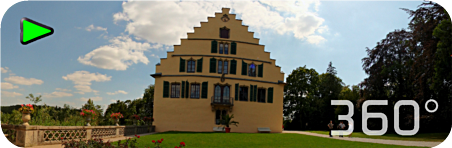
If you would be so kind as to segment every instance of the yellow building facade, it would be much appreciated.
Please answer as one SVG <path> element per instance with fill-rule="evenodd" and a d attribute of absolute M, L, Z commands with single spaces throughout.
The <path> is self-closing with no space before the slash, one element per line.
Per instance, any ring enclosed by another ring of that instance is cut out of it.
<path fill-rule="evenodd" d="M 239 122 L 238 127 L 231 125 L 231 132 L 257 133 L 259 128 L 269 129 L 273 134 L 282 132 L 284 76 L 280 67 L 275 65 L 275 60 L 270 58 L 270 53 L 264 51 L 264 45 L 259 45 L 259 39 L 253 37 L 254 33 L 248 31 L 248 26 L 242 25 L 242 21 L 237 19 L 235 14 L 229 14 L 230 8 L 223 8 L 221 13 L 215 13 L 215 17 L 208 17 L 208 22 L 201 22 L 201 27 L 195 27 L 193 33 L 188 33 L 187 39 L 181 39 L 181 45 L 174 45 L 174 51 L 167 53 L 167 58 L 162 58 L 160 63 L 156 65 L 156 73 L 150 75 L 155 78 L 154 109 L 154 123 L 156 132 L 177 131 L 214 132 L 218 126 L 223 114 L 234 114 L 233 120 Z"/>

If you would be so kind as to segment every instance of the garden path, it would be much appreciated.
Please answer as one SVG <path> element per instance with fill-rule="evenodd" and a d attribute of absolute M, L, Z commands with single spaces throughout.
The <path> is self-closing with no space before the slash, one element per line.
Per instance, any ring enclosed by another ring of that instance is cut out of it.
<path fill-rule="evenodd" d="M 335 137 L 329 137 L 329 135 L 326 135 L 308 132 L 300 131 L 288 131 L 286 130 L 282 132 L 285 133 L 294 133 L 308 135 L 320 137 L 330 138 L 342 140 L 352 141 L 361 142 L 374 143 L 385 144 L 394 145 L 409 146 L 428 147 L 434 147 L 442 143 L 443 142 L 438 142 L 420 141 L 413 141 L 395 140 L 377 139 L 365 138 L 361 138 L 355 137 L 349 138 L 345 136 L 343 137 L 333 136 Z"/>

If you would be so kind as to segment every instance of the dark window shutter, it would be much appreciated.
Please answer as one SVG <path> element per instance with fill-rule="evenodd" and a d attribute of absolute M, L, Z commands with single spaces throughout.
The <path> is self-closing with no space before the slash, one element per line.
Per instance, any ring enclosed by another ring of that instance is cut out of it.
<path fill-rule="evenodd" d="M 185 60 L 181 58 L 180 59 L 180 72 L 185 72 Z"/>
<path fill-rule="evenodd" d="M 203 60 L 203 58 L 202 58 L 198 60 L 197 61 L 197 72 L 202 72 Z"/>
<path fill-rule="evenodd" d="M 245 63 L 242 59 L 242 75 L 247 75 L 247 63 Z"/>
<path fill-rule="evenodd" d="M 230 74 L 236 74 L 236 71 L 237 67 L 236 69 L 237 65 L 237 61 L 235 60 L 231 60 L 231 61 L 230 65 L 231 63 L 230 68 Z"/>
<path fill-rule="evenodd" d="M 211 46 L 211 53 L 217 53 L 217 49 L 218 45 L 217 46 L 217 41 L 213 40 Z"/>
<path fill-rule="evenodd" d="M 238 100 L 239 96 L 239 83 L 236 83 L 235 86 L 235 100 Z"/>
<path fill-rule="evenodd" d="M 253 91 L 254 93 L 253 89 L 254 89 L 253 85 L 250 85 L 250 94 L 249 92 L 250 96 L 250 101 L 253 102 L 254 101 L 254 97 L 253 96 L 254 94 Z"/>
<path fill-rule="evenodd" d="M 263 77 L 263 63 L 260 65 L 258 65 L 258 77 Z"/>
<path fill-rule="evenodd" d="M 215 73 L 216 71 L 216 59 L 215 58 L 211 58 L 210 61 L 210 73 Z"/>
<path fill-rule="evenodd" d="M 168 81 L 164 81 L 163 88 L 163 98 L 168 98 L 169 96 L 169 82 Z"/>
<path fill-rule="evenodd" d="M 231 54 L 236 54 L 237 44 L 234 42 L 232 42 L 231 45 Z"/>
<path fill-rule="evenodd" d="M 186 81 L 186 88 L 185 97 L 188 98 L 189 98 L 189 90 L 190 86 L 188 81 Z"/>
<path fill-rule="evenodd" d="M 254 96 L 253 94 L 254 100 L 255 102 L 257 99 L 257 85 L 254 85 L 254 91 L 253 89 L 254 92 Z"/>
<path fill-rule="evenodd" d="M 273 103 L 273 87 L 269 87 L 271 88 L 268 88 L 268 97 L 267 102 L 269 103 Z"/>
<path fill-rule="evenodd" d="M 204 82 L 203 81 L 202 86 L 201 98 L 207 98 L 207 93 L 208 95 L 207 91 L 208 93 L 208 82 Z"/>
<path fill-rule="evenodd" d="M 181 98 L 184 98 L 185 86 L 185 81 L 182 81 L 181 90 Z"/>

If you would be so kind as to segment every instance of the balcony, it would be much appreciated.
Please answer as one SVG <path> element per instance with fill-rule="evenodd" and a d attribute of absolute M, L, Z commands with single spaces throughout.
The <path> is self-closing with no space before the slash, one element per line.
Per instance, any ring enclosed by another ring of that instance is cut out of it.
<path fill-rule="evenodd" d="M 211 96 L 211 101 L 212 111 L 219 110 L 227 110 L 232 111 L 233 104 L 234 98 L 232 97 L 227 97 L 229 98 L 223 97 L 217 97 L 213 96 L 212 98 Z"/>

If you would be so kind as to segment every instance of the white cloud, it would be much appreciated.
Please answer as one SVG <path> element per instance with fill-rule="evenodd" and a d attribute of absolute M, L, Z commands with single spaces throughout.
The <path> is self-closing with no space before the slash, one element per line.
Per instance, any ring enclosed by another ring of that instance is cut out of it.
<path fill-rule="evenodd" d="M 6 82 L 1 82 L 1 89 L 14 89 L 19 87 L 17 86 L 16 86 L 10 83 Z"/>
<path fill-rule="evenodd" d="M 65 92 L 58 92 L 56 91 L 49 94 L 47 93 L 44 93 L 43 97 L 46 98 L 53 98 L 68 97 L 73 96 L 73 94 Z"/>
<path fill-rule="evenodd" d="M 321 36 L 317 35 L 311 35 L 307 37 L 307 41 L 312 44 L 318 44 L 326 40 L 326 39 Z"/>
<path fill-rule="evenodd" d="M 119 36 L 110 40 L 111 45 L 102 46 L 90 52 L 84 56 L 80 56 L 78 59 L 79 62 L 86 65 L 89 65 L 104 69 L 121 70 L 126 70 L 130 65 L 139 63 L 139 62 L 143 63 L 147 65 L 149 62 L 148 58 L 144 55 L 144 51 L 152 48 L 149 43 L 141 43 L 133 41 L 130 37 L 126 36 Z"/>
<path fill-rule="evenodd" d="M 99 91 L 91 89 L 90 85 L 92 84 L 91 81 L 102 82 L 109 81 L 111 80 L 111 76 L 103 75 L 105 74 L 95 73 L 91 73 L 87 71 L 77 71 L 75 72 L 62 77 L 64 80 L 68 80 L 73 81 L 74 85 L 75 84 L 74 88 L 75 88 L 80 92 L 74 92 L 76 93 L 83 94 L 88 92 L 92 92 L 96 93 Z"/>
<path fill-rule="evenodd" d="M 113 92 L 107 92 L 108 95 L 115 95 L 120 93 L 124 94 L 128 94 L 128 93 L 122 90 L 119 90 L 112 93 Z"/>
<path fill-rule="evenodd" d="M 83 97 L 79 100 L 84 101 L 88 101 L 88 99 L 91 99 L 93 101 L 102 101 L 102 97 L 93 97 L 87 98 Z"/>
<path fill-rule="evenodd" d="M 169 2 L 167 1 L 139 2 L 135 1 L 123 2 L 123 11 L 113 15 L 115 23 L 119 21 L 126 21 L 127 23 L 125 31 L 134 36 L 152 43 L 156 43 L 168 45 L 180 44 L 180 38 L 187 38 L 187 32 L 194 32 L 193 26 L 200 26 L 200 21 L 207 21 L 207 16 L 213 16 L 215 12 L 221 12 L 221 7 L 227 7 L 231 8 L 232 12 L 240 16 L 244 25 L 248 25 L 254 31 L 258 34 L 262 33 L 266 30 L 273 30 L 280 34 L 289 34 L 300 40 L 305 40 L 315 45 L 318 41 L 314 41 L 308 37 L 316 34 L 316 32 L 322 34 L 327 26 L 323 25 L 324 19 L 318 16 L 318 6 L 321 4 L 319 0 L 301 0 L 299 1 L 217 1 L 213 2 L 205 1 L 200 2 L 174 1 Z"/>
<path fill-rule="evenodd" d="M 4 67 L 0 67 L 1 69 L 1 73 L 5 73 L 10 72 L 9 68 L 8 67 L 2 68 Z"/>
<path fill-rule="evenodd" d="M 60 91 L 65 91 L 70 92 L 72 90 L 60 88 L 56 88 L 55 90 Z"/>
<path fill-rule="evenodd" d="M 31 85 L 35 84 L 40 85 L 44 82 L 42 80 L 33 78 L 26 78 L 18 76 L 11 76 L 9 77 L 4 79 L 5 81 L 10 82 L 15 84 L 26 85 Z"/>
<path fill-rule="evenodd" d="M 11 97 L 22 96 L 22 94 L 20 93 L 15 92 L 1 91 L 1 96 L 2 98 L 7 97 Z"/>
<path fill-rule="evenodd" d="M 105 28 L 98 26 L 94 26 L 92 23 L 91 25 L 85 28 L 85 30 L 89 32 L 92 31 L 103 31 L 107 32 L 107 28 Z"/>

